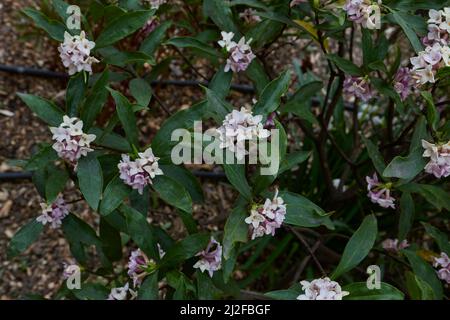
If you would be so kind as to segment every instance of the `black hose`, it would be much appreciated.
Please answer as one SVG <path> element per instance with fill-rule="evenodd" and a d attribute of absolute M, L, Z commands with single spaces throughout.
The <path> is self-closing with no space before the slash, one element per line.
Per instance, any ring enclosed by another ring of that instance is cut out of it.
<path fill-rule="evenodd" d="M 0 182 L 6 182 L 20 180 L 31 180 L 32 178 L 32 174 L 33 173 L 24 171 L 25 172 L 4 172 L 0 173 Z M 223 179 L 226 177 L 224 172 L 218 172 L 198 170 L 193 170 L 192 173 L 195 176 L 200 178 L 211 179 L 216 180 Z"/>
<path fill-rule="evenodd" d="M 0 71 L 28 76 L 33 76 L 46 78 L 65 79 L 69 78 L 68 74 L 41 69 L 18 66 L 0 65 Z M 188 86 L 198 86 L 200 85 L 207 86 L 208 82 L 203 81 L 191 80 L 155 80 L 150 83 L 154 86 L 159 85 Z M 232 90 L 244 93 L 254 93 L 256 89 L 252 86 L 248 85 L 232 84 L 231 87 Z"/>

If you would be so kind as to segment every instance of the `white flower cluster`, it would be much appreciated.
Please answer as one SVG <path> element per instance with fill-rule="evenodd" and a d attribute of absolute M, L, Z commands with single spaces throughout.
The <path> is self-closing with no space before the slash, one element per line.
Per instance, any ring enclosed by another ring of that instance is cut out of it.
<path fill-rule="evenodd" d="M 250 46 L 252 39 L 246 41 L 245 36 L 241 38 L 238 43 L 233 41 L 234 33 L 230 32 L 228 33 L 223 31 L 221 32 L 222 40 L 218 41 L 219 46 L 220 46 L 230 53 L 224 70 L 227 72 L 231 70 L 235 72 L 245 71 L 256 56 L 253 53 Z"/>
<path fill-rule="evenodd" d="M 425 50 L 419 53 L 419 55 L 410 59 L 412 65 L 413 75 L 418 85 L 422 85 L 428 83 L 435 83 L 435 77 L 436 71 L 445 66 L 450 66 L 450 49 L 449 45 L 450 29 L 450 8 L 445 8 L 444 10 L 438 11 L 433 9 L 429 11 L 428 29 L 429 31 L 428 35 L 423 40 L 423 42 L 426 46 Z"/>
<path fill-rule="evenodd" d="M 324 278 L 316 279 L 310 282 L 308 281 L 301 281 L 302 290 L 304 290 L 304 294 L 299 295 L 296 300 L 341 300 L 345 296 L 350 294 L 346 291 L 342 291 L 341 286 L 336 282 L 331 280 L 327 277 Z"/>
<path fill-rule="evenodd" d="M 434 262 L 433 264 L 435 268 L 440 268 L 437 272 L 440 279 L 444 281 L 448 284 L 450 284 L 450 260 L 447 254 L 443 252 L 442 251 L 439 258 L 434 258 Z"/>
<path fill-rule="evenodd" d="M 167 0 L 146 0 L 150 5 L 151 9 L 158 9 L 159 7 L 167 2 Z"/>
<path fill-rule="evenodd" d="M 122 159 L 118 165 L 120 173 L 120 177 L 126 184 L 130 186 L 134 189 L 138 190 L 139 194 L 143 194 L 143 190 L 148 184 L 152 184 L 152 179 L 154 179 L 156 175 L 162 175 L 163 171 L 159 167 L 158 162 L 159 158 L 154 156 L 151 148 L 149 148 L 142 153 L 138 153 L 139 157 L 135 160 L 131 162 L 129 155 L 123 154 Z"/>
<path fill-rule="evenodd" d="M 432 174 L 437 178 L 446 177 L 450 176 L 450 141 L 444 144 L 433 144 L 426 141 L 422 139 L 422 146 L 425 150 L 423 154 L 423 157 L 431 158 L 425 167 L 425 172 Z"/>
<path fill-rule="evenodd" d="M 286 210 L 286 206 L 282 198 L 278 196 L 278 189 L 275 194 L 273 199 L 266 199 L 264 204 L 256 207 L 251 210 L 251 214 L 244 221 L 251 226 L 252 234 L 251 238 L 252 240 L 258 237 L 271 234 L 272 236 L 275 235 L 276 229 L 280 228 L 285 218 Z"/>
<path fill-rule="evenodd" d="M 211 236 L 210 242 L 208 244 L 206 249 L 196 254 L 196 256 L 199 256 L 200 258 L 193 267 L 200 269 L 201 272 L 207 271 L 210 277 L 212 277 L 214 272 L 221 269 L 222 255 L 222 245 Z"/>
<path fill-rule="evenodd" d="M 253 116 L 252 112 L 243 107 L 242 107 L 240 111 L 234 110 L 226 116 L 221 127 L 217 129 L 221 143 L 220 144 L 220 148 L 227 149 L 232 152 L 235 153 L 238 160 L 242 160 L 248 152 L 246 149 L 245 141 L 254 141 L 258 139 L 264 139 L 270 137 L 270 131 L 264 128 L 261 115 Z"/>
<path fill-rule="evenodd" d="M 68 208 L 64 200 L 61 196 L 58 196 L 56 200 L 50 205 L 43 203 L 40 204 L 42 210 L 42 214 L 36 218 L 36 221 L 42 223 L 43 225 L 50 224 L 51 228 L 55 229 L 62 225 L 62 221 L 69 213 Z"/>
<path fill-rule="evenodd" d="M 370 0 L 347 0 L 347 1 L 343 8 L 347 13 L 349 20 L 362 25 L 365 28 L 373 30 L 381 28 L 381 15 L 380 6 L 383 1 L 374 2 Z"/>
<path fill-rule="evenodd" d="M 62 122 L 59 127 L 49 127 L 53 135 L 52 139 L 56 141 L 52 147 L 57 152 L 59 157 L 75 165 L 81 156 L 86 156 L 88 152 L 94 151 L 90 147 L 90 143 L 94 141 L 97 137 L 93 134 L 87 134 L 83 133 L 83 122 L 77 118 L 73 117 L 64 116 Z"/>
<path fill-rule="evenodd" d="M 129 288 L 129 284 L 127 283 L 122 287 L 120 287 L 112 288 L 108 297 L 107 300 L 128 300 L 134 300 L 137 296 L 137 292 Z"/>
<path fill-rule="evenodd" d="M 65 32 L 64 37 L 64 41 L 58 49 L 60 53 L 61 61 L 62 59 L 63 64 L 68 70 L 69 75 L 72 75 L 78 72 L 85 71 L 92 74 L 92 64 L 100 62 L 94 57 L 90 56 L 91 51 L 95 46 L 95 42 L 88 40 L 84 31 L 81 31 L 80 36 L 73 36 L 67 32 Z"/>

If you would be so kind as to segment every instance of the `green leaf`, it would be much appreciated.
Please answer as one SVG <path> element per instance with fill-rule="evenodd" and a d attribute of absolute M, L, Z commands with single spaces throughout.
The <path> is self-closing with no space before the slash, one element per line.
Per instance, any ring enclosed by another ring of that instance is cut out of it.
<path fill-rule="evenodd" d="M 233 108 L 230 104 L 225 101 L 218 95 L 213 91 L 207 88 L 204 88 L 205 92 L 206 92 L 208 113 L 209 112 L 216 122 L 216 123 L 221 124 L 223 120 L 224 120 L 226 115 L 232 112 Z"/>
<path fill-rule="evenodd" d="M 221 291 L 216 287 L 215 287 L 213 282 L 211 278 L 206 274 L 197 270 L 195 274 L 196 274 L 197 286 L 197 291 L 198 299 L 201 300 L 211 300 L 220 298 L 220 295 Z"/>
<path fill-rule="evenodd" d="M 185 188 L 181 184 L 174 180 L 164 175 L 157 175 L 153 180 L 153 187 L 158 193 L 161 198 L 162 199 L 169 204 L 179 209 L 192 214 L 192 200 L 189 194 Z"/>
<path fill-rule="evenodd" d="M 360 226 L 351 237 L 345 248 L 339 263 L 332 275 L 332 278 L 337 278 L 357 266 L 368 254 L 374 245 L 377 235 L 377 221 L 374 215 L 368 215 L 363 221 Z"/>
<path fill-rule="evenodd" d="M 155 65 L 155 61 L 153 57 L 146 54 L 142 52 L 131 52 L 123 51 L 111 46 L 99 49 L 98 52 L 102 55 L 102 59 L 101 59 L 103 63 L 112 65 L 124 68 L 129 64 L 136 63 L 140 63 L 142 64 L 147 63 L 151 65 Z"/>
<path fill-rule="evenodd" d="M 68 240 L 72 242 L 79 242 L 85 245 L 90 245 L 101 246 L 101 242 L 97 235 L 95 231 L 90 225 L 79 218 L 75 214 L 70 214 L 65 218 L 63 220 L 62 227 L 65 235 Z"/>
<path fill-rule="evenodd" d="M 102 245 L 103 251 L 110 261 L 119 261 L 122 257 L 122 245 L 120 232 L 114 227 L 102 216 L 100 219 L 99 235 Z"/>
<path fill-rule="evenodd" d="M 57 197 L 59 193 L 63 191 L 69 177 L 67 172 L 68 171 L 59 169 L 56 169 L 51 171 L 47 180 L 46 183 L 45 189 L 46 199 L 48 203 L 52 203 Z"/>
<path fill-rule="evenodd" d="M 175 268 L 186 260 L 192 258 L 199 252 L 205 249 L 210 239 L 210 235 L 197 233 L 197 234 L 190 235 L 180 241 L 176 243 L 169 249 L 161 260 L 160 265 L 161 268 Z"/>
<path fill-rule="evenodd" d="M 196 203 L 202 203 L 204 199 L 202 187 L 198 180 L 191 172 L 191 171 L 182 166 L 170 165 L 160 165 L 161 170 L 163 171 L 166 176 L 176 181 L 184 186 L 184 187 L 189 193 L 193 202 Z"/>
<path fill-rule="evenodd" d="M 140 51 L 150 56 L 154 55 L 154 54 L 158 48 L 158 47 L 165 37 L 166 36 L 166 32 L 170 27 L 172 23 L 171 21 L 165 21 L 154 29 L 149 35 L 148 37 L 144 39 L 140 46 L 139 52 Z"/>
<path fill-rule="evenodd" d="M 343 287 L 343 291 L 348 291 L 350 294 L 344 297 L 344 300 L 404 300 L 404 294 L 399 290 L 393 286 L 389 284 L 382 282 L 380 289 L 367 289 L 367 282 L 356 282 Z"/>
<path fill-rule="evenodd" d="M 437 130 L 439 124 L 440 118 L 439 113 L 434 103 L 432 94 L 430 92 L 422 91 L 421 93 L 422 97 L 426 100 L 427 104 L 427 120 L 429 124 L 433 129 L 433 130 Z"/>
<path fill-rule="evenodd" d="M 441 251 L 447 253 L 445 254 L 450 255 L 450 242 L 449 242 L 447 234 L 441 231 L 429 224 L 424 222 L 422 222 L 422 224 L 425 228 L 426 232 L 436 241 Z"/>
<path fill-rule="evenodd" d="M 123 204 L 119 209 L 125 216 L 127 225 L 127 231 L 129 235 L 132 239 L 145 254 L 149 257 L 155 259 L 159 260 L 159 254 L 157 250 L 156 242 L 154 237 L 152 228 L 147 221 L 146 216 L 145 216 L 136 210 L 128 206 Z"/>
<path fill-rule="evenodd" d="M 11 240 L 8 247 L 7 251 L 8 259 L 11 259 L 23 252 L 33 243 L 37 240 L 42 231 L 43 231 L 44 227 L 41 223 L 37 222 L 35 218 L 34 218 L 25 225 L 18 230 Z"/>
<path fill-rule="evenodd" d="M 402 250 L 401 252 L 406 256 L 416 276 L 418 277 L 426 283 L 431 287 L 434 293 L 435 298 L 439 300 L 443 297 L 443 291 L 442 286 L 440 281 L 437 277 L 436 273 L 432 266 L 426 262 L 413 251 L 409 250 Z"/>
<path fill-rule="evenodd" d="M 83 120 L 83 129 L 86 130 L 90 129 L 96 118 L 102 109 L 106 102 L 108 97 L 108 91 L 106 88 L 110 75 L 109 69 L 105 69 L 99 78 L 95 83 L 91 90 L 90 94 L 87 96 L 81 112 L 81 120 Z"/>
<path fill-rule="evenodd" d="M 233 15 L 228 3 L 221 0 L 203 0 L 203 11 L 204 15 L 210 18 L 219 28 L 221 30 L 228 32 L 232 32 L 239 36 L 239 31 L 233 19 Z"/>
<path fill-rule="evenodd" d="M 224 69 L 224 65 L 221 65 L 209 84 L 209 89 L 214 92 L 216 96 L 220 99 L 225 100 L 229 92 L 233 76 L 233 72 L 225 72 Z"/>
<path fill-rule="evenodd" d="M 64 42 L 64 33 L 66 29 L 63 23 L 56 20 L 53 20 L 46 16 L 42 13 L 34 9 L 30 8 L 26 8 L 21 11 L 33 20 L 36 26 L 44 30 L 48 33 L 50 37 L 59 42 Z"/>
<path fill-rule="evenodd" d="M 240 198 L 239 197 L 237 204 L 233 209 L 227 220 L 224 228 L 223 245 L 223 254 L 225 259 L 229 259 L 231 255 L 232 251 L 235 246 L 237 242 L 246 242 L 248 237 L 248 226 L 244 221 L 249 214 L 247 211 L 247 203 Z"/>
<path fill-rule="evenodd" d="M 349 74 L 355 76 L 359 76 L 363 75 L 363 71 L 352 62 L 337 55 L 333 54 L 326 54 L 327 58 L 331 61 L 335 63 L 338 68 L 347 74 Z"/>
<path fill-rule="evenodd" d="M 245 72 L 246 76 L 255 84 L 257 92 L 260 94 L 269 82 L 270 80 L 261 62 L 256 58 L 255 58 L 248 67 Z"/>
<path fill-rule="evenodd" d="M 241 164 L 223 164 L 223 167 L 228 180 L 239 192 L 246 200 L 251 200 L 252 196 L 252 191 L 250 185 L 249 185 L 245 175 L 245 165 Z"/>
<path fill-rule="evenodd" d="M 129 187 L 125 185 L 123 181 L 117 176 L 112 179 L 106 187 L 105 191 L 104 191 L 102 200 L 100 204 L 100 210 L 101 215 L 105 216 L 109 214 L 115 210 L 123 201 L 127 197 L 131 191 Z"/>
<path fill-rule="evenodd" d="M 412 46 L 417 54 L 422 51 L 423 51 L 423 47 L 417 35 L 407 22 L 405 18 L 406 13 L 403 13 L 395 11 L 393 12 L 392 13 L 392 17 L 403 30 L 408 38 Z"/>
<path fill-rule="evenodd" d="M 158 276 L 158 272 L 156 270 L 155 272 L 147 276 L 139 288 L 138 295 L 138 300 L 158 300 L 159 296 Z"/>
<path fill-rule="evenodd" d="M 296 300 L 298 296 L 302 294 L 302 290 L 300 285 L 297 284 L 292 287 L 288 289 L 284 290 L 278 290 L 265 293 L 264 295 L 272 299 L 277 300 Z"/>
<path fill-rule="evenodd" d="M 130 87 L 130 91 L 132 95 L 136 100 L 136 102 L 140 105 L 146 108 L 149 104 L 152 96 L 152 90 L 149 84 L 144 79 L 138 78 L 134 78 L 136 79 L 131 80 L 129 85 Z"/>
<path fill-rule="evenodd" d="M 154 14 L 155 10 L 138 10 L 140 11 L 127 12 L 119 16 L 114 19 L 104 28 L 102 32 L 96 40 L 96 48 L 101 48 L 113 44 L 118 41 L 130 35 L 142 27 Z"/>
<path fill-rule="evenodd" d="M 128 140 L 132 145 L 138 146 L 138 131 L 136 123 L 136 118 L 132 108 L 132 106 L 128 99 L 119 92 L 112 89 L 108 89 L 113 97 L 116 104 L 116 108 L 118 116 L 122 124 Z"/>
<path fill-rule="evenodd" d="M 81 285 L 81 289 L 75 289 L 70 291 L 75 295 L 77 299 L 82 300 L 103 300 L 107 299 L 108 296 L 110 291 L 104 286 L 98 283 L 84 283 Z"/>
<path fill-rule="evenodd" d="M 188 129 L 192 128 L 195 121 L 200 121 L 206 112 L 206 102 L 201 102 L 194 105 L 187 109 L 179 111 L 166 120 L 153 139 L 152 144 L 152 149 L 157 156 L 161 158 L 160 162 L 172 163 L 170 159 L 173 146 L 177 144 L 177 141 L 171 141 L 172 132 L 177 129 Z"/>
<path fill-rule="evenodd" d="M 66 93 L 66 106 L 67 112 L 70 117 L 74 117 L 78 115 L 82 101 L 83 101 L 86 88 L 86 85 L 84 79 L 84 73 L 79 73 L 69 80 L 69 81 Z"/>
<path fill-rule="evenodd" d="M 83 157 L 79 160 L 77 170 L 77 174 L 79 185 L 80 190 L 89 205 L 95 212 L 98 208 L 103 189 L 103 176 L 102 169 L 98 160 L 94 154 L 90 153 L 87 157 Z"/>
<path fill-rule="evenodd" d="M 90 134 L 95 134 L 96 136 L 95 144 L 101 146 L 115 150 L 125 153 L 132 152 L 132 149 L 128 141 L 120 135 L 113 132 L 108 133 L 101 129 L 96 127 L 92 127 L 88 132 Z"/>
<path fill-rule="evenodd" d="M 368 154 L 372 161 L 374 165 L 377 172 L 381 175 L 382 175 L 385 170 L 386 166 L 383 156 L 382 156 L 377 147 L 373 142 L 366 138 L 362 136 L 362 138 L 366 147 Z"/>
<path fill-rule="evenodd" d="M 172 45 L 179 48 L 192 48 L 196 49 L 210 57 L 216 58 L 220 56 L 219 52 L 218 52 L 213 48 L 207 44 L 195 38 L 191 37 L 175 37 L 170 39 L 165 43 L 168 45 Z"/>
<path fill-rule="evenodd" d="M 49 163 L 54 161 L 58 159 L 59 158 L 56 152 L 52 147 L 53 146 L 45 146 L 36 153 L 31 158 L 27 163 L 25 167 L 26 170 L 35 171 L 35 170 L 44 169 Z"/>
<path fill-rule="evenodd" d="M 284 201 L 286 205 L 286 215 L 284 223 L 296 226 L 303 227 L 317 227 L 321 225 L 325 226 L 329 229 L 334 229 L 334 226 L 330 219 L 322 209 L 307 198 L 297 194 L 290 192 L 284 191 L 280 191 L 279 195 Z M 265 197 L 273 197 L 273 194 L 266 194 Z"/>
<path fill-rule="evenodd" d="M 422 156 L 422 151 L 420 147 L 414 150 L 406 157 L 397 156 L 389 163 L 383 172 L 383 177 L 393 177 L 408 180 L 413 178 L 422 171 L 426 163 Z"/>
<path fill-rule="evenodd" d="M 407 183 L 409 184 L 402 185 L 398 187 L 401 191 L 405 192 L 416 193 L 420 194 L 421 196 L 440 211 L 444 208 L 447 210 L 450 210 L 450 199 L 447 192 L 440 187 L 432 185 L 421 184 L 415 183 Z"/>
<path fill-rule="evenodd" d="M 41 119 L 50 125 L 55 127 L 59 126 L 62 122 L 62 117 L 63 119 L 64 114 L 55 104 L 49 101 L 39 97 L 32 95 L 28 94 L 18 93 L 18 95 L 25 104 Z"/>
<path fill-rule="evenodd" d="M 407 271 L 405 275 L 406 281 L 406 286 L 411 299 L 414 300 L 435 300 L 435 296 L 433 290 L 429 284 L 409 271 Z"/>
<path fill-rule="evenodd" d="M 290 79 L 290 73 L 287 69 L 277 78 L 272 81 L 264 88 L 258 101 L 253 108 L 253 113 L 256 114 L 266 115 L 276 110 L 280 103 L 282 95 L 285 94 L 289 87 Z"/>
<path fill-rule="evenodd" d="M 415 212 L 415 207 L 413 199 L 410 193 L 404 192 L 401 197 L 400 202 L 400 208 L 399 227 L 398 238 L 400 241 L 406 239 L 409 232 L 412 226 L 414 220 Z"/>

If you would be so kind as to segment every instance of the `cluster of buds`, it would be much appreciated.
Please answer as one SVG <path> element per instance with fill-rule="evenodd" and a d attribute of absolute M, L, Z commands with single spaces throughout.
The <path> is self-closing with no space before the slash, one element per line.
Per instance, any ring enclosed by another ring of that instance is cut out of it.
<path fill-rule="evenodd" d="M 220 148 L 227 149 L 235 154 L 238 160 L 243 159 L 247 153 L 245 142 L 248 141 L 254 141 L 258 139 L 267 139 L 270 135 L 270 131 L 264 128 L 261 115 L 253 116 L 252 112 L 243 107 L 242 107 L 240 111 L 234 110 L 226 116 L 221 127 L 217 129 L 220 141 Z"/>
<path fill-rule="evenodd" d="M 107 300 L 134 300 L 137 296 L 137 292 L 133 290 L 130 288 L 128 283 L 127 283 L 122 287 L 112 288 L 108 297 Z"/>
<path fill-rule="evenodd" d="M 278 196 L 278 189 L 275 194 L 273 199 L 266 199 L 263 205 L 259 205 L 251 209 L 251 214 L 245 220 L 246 223 L 250 225 L 252 233 L 251 240 L 256 239 L 255 238 L 270 234 L 274 237 L 276 229 L 280 228 L 285 218 L 286 210 L 286 206 L 282 198 Z"/>
<path fill-rule="evenodd" d="M 231 70 L 235 72 L 245 71 L 256 56 L 253 53 L 250 46 L 252 39 L 246 41 L 245 36 L 241 38 L 238 43 L 233 41 L 234 33 L 230 32 L 228 33 L 223 31 L 221 32 L 222 40 L 218 41 L 219 46 L 225 49 L 230 54 L 227 61 L 224 71 L 227 72 Z"/>
<path fill-rule="evenodd" d="M 365 28 L 373 30 L 381 28 L 381 11 L 380 9 L 381 1 L 375 2 L 368 0 L 347 0 L 347 1 L 343 8 L 347 13 L 349 20 L 362 25 Z"/>
<path fill-rule="evenodd" d="M 344 93 L 349 100 L 355 97 L 361 99 L 362 101 L 367 102 L 373 97 L 373 92 L 367 78 L 363 77 L 347 76 L 343 83 L 343 87 Z"/>
<path fill-rule="evenodd" d="M 152 184 L 152 179 L 154 179 L 156 175 L 162 175 L 163 173 L 159 167 L 158 162 L 159 158 L 154 156 L 151 148 L 149 148 L 142 153 L 138 153 L 138 158 L 133 161 L 130 160 L 130 156 L 125 154 L 122 155 L 122 159 L 118 165 L 120 173 L 120 177 L 124 182 L 126 184 L 130 186 L 134 189 L 138 190 L 139 194 L 143 194 L 143 190 L 148 184 Z"/>
<path fill-rule="evenodd" d="M 152 9 L 156 9 L 156 11 L 159 7 L 167 2 L 167 0 L 146 0 L 144 1 L 148 2 L 151 8 Z"/>
<path fill-rule="evenodd" d="M 56 141 L 52 147 L 57 152 L 59 157 L 74 165 L 75 165 L 81 156 L 86 156 L 88 152 L 94 151 L 90 147 L 90 143 L 94 141 L 97 137 L 93 134 L 87 134 L 83 133 L 83 122 L 77 118 L 69 118 L 68 116 L 64 116 L 62 122 L 59 127 L 49 127 L 53 135 L 52 139 Z"/>
<path fill-rule="evenodd" d="M 154 260 L 148 258 L 145 253 L 144 253 L 139 249 L 131 252 L 129 259 L 128 266 L 128 274 L 132 280 L 134 287 L 140 286 L 144 278 L 148 275 L 154 272 L 156 268 L 156 264 Z"/>
<path fill-rule="evenodd" d="M 397 239 L 388 239 L 390 238 L 386 239 L 382 242 L 382 247 L 383 249 L 392 253 L 396 253 L 405 248 L 409 247 L 409 244 L 407 240 L 406 239 L 401 241 L 400 241 Z"/>
<path fill-rule="evenodd" d="M 207 271 L 210 277 L 212 277 L 214 272 L 221 269 L 222 255 L 222 247 L 220 243 L 216 241 L 212 236 L 206 248 L 206 249 L 195 255 L 200 257 L 193 267 L 200 269 L 201 273 Z"/>
<path fill-rule="evenodd" d="M 366 178 L 367 184 L 368 196 L 372 202 L 377 204 L 384 208 L 389 208 L 395 209 L 395 198 L 392 197 L 390 193 L 391 184 L 389 183 L 384 184 L 379 181 L 375 172 L 371 179 L 368 175 Z"/>
<path fill-rule="evenodd" d="M 310 282 L 308 281 L 301 281 L 300 283 L 302 286 L 302 290 L 304 290 L 304 294 L 299 295 L 296 300 L 342 300 L 343 296 L 349 295 L 349 292 L 343 291 L 340 285 L 336 282 L 331 280 L 327 277 L 323 278 L 316 279 Z"/>
<path fill-rule="evenodd" d="M 42 214 L 36 218 L 36 221 L 43 224 L 43 225 L 50 224 L 51 228 L 55 229 L 61 226 L 63 220 L 69 213 L 68 207 L 62 197 L 58 196 L 56 200 L 51 204 L 49 205 L 45 203 L 40 204 L 42 210 Z"/>
<path fill-rule="evenodd" d="M 399 94 L 402 101 L 406 100 L 409 95 L 411 94 L 413 85 L 413 79 L 410 68 L 402 67 L 400 68 L 399 68 L 395 76 L 394 81 L 394 88 L 398 94 Z"/>
<path fill-rule="evenodd" d="M 450 27 L 450 8 L 446 8 L 443 10 L 439 11 L 431 9 L 429 13 L 428 28 L 429 32 L 423 40 L 423 42 L 426 47 L 424 51 L 419 52 L 418 56 L 414 57 L 410 59 L 413 68 L 412 68 L 417 85 L 422 85 L 428 83 L 435 83 L 435 77 L 437 70 L 445 66 L 450 66 L 450 49 L 449 45 Z"/>
<path fill-rule="evenodd" d="M 423 154 L 423 157 L 431 158 L 425 167 L 425 172 L 432 174 L 437 178 L 446 177 L 450 176 L 450 141 L 444 144 L 433 144 L 426 141 L 422 139 L 422 146 L 425 150 Z"/>
<path fill-rule="evenodd" d="M 239 17 L 245 21 L 245 23 L 250 24 L 261 22 L 261 18 L 257 15 L 256 14 L 256 10 L 249 8 L 248 8 L 243 11 L 244 12 L 239 13 Z"/>
<path fill-rule="evenodd" d="M 450 260 L 446 253 L 442 252 L 439 258 L 434 258 L 434 264 L 433 264 L 435 268 L 440 268 L 437 272 L 440 279 L 444 281 L 448 284 L 450 284 Z"/>
<path fill-rule="evenodd" d="M 64 65 L 68 70 L 69 75 L 72 75 L 78 72 L 85 71 L 92 74 L 92 64 L 100 62 L 94 57 L 90 56 L 91 51 L 95 46 L 95 42 L 88 40 L 84 31 L 81 31 L 80 36 L 73 36 L 67 32 L 65 32 L 64 37 L 64 41 L 58 49 L 60 53 L 60 57 Z"/>

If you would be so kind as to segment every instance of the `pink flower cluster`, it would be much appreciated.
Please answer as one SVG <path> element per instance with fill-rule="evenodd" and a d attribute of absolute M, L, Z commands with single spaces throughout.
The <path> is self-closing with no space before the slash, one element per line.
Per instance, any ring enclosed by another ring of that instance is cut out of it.
<path fill-rule="evenodd" d="M 252 112 L 242 106 L 241 111 L 234 110 L 226 116 L 221 127 L 217 129 L 221 143 L 220 144 L 220 148 L 227 149 L 235 154 L 238 160 L 243 159 L 247 153 L 245 141 L 254 141 L 257 139 L 264 139 L 270 137 L 270 131 L 264 128 L 261 115 L 253 116 Z"/>
<path fill-rule="evenodd" d="M 280 228 L 285 218 L 286 211 L 286 207 L 282 198 L 278 196 L 278 189 L 275 194 L 273 199 L 266 199 L 264 204 L 257 206 L 251 210 L 251 214 L 245 220 L 246 223 L 250 225 L 252 232 L 251 240 L 252 240 L 258 237 L 271 234 L 274 237 L 276 229 Z"/>
<path fill-rule="evenodd" d="M 249 8 L 248 8 L 243 11 L 244 12 L 239 13 L 239 17 L 245 21 L 245 23 L 250 24 L 261 22 L 261 18 L 257 15 L 256 14 L 256 10 Z"/>
<path fill-rule="evenodd" d="M 143 278 L 144 278 L 155 270 L 156 264 L 154 260 L 150 259 L 139 249 L 138 249 L 131 252 L 129 259 L 128 266 L 128 275 L 132 278 L 134 287 L 139 286 L 142 282 Z"/>
<path fill-rule="evenodd" d="M 398 239 L 388 239 L 390 238 L 386 239 L 382 242 L 382 248 L 389 252 L 396 253 L 400 250 L 407 248 L 409 245 L 408 241 L 406 239 L 401 241 L 400 243 Z"/>
<path fill-rule="evenodd" d="M 399 68 L 395 76 L 394 81 L 394 88 L 396 91 L 400 96 L 402 101 L 406 100 L 409 95 L 411 94 L 413 85 L 413 79 L 410 68 L 402 67 L 400 68 Z"/>
<path fill-rule="evenodd" d="M 207 271 L 210 277 L 212 277 L 214 272 L 221 269 L 222 255 L 222 247 L 220 243 L 216 241 L 212 236 L 206 248 L 206 249 L 196 254 L 196 256 L 199 256 L 200 258 L 193 267 L 200 269 L 201 272 Z"/>
<path fill-rule="evenodd" d="M 316 279 L 310 282 L 308 281 L 301 281 L 302 289 L 305 292 L 297 297 L 297 300 L 342 300 L 343 296 L 349 295 L 349 292 L 343 291 L 340 285 L 336 282 L 331 280 L 328 277 Z"/>
<path fill-rule="evenodd" d="M 96 58 L 90 56 L 91 50 L 95 47 L 95 43 L 87 39 L 84 31 L 81 31 L 80 36 L 73 36 L 67 32 L 65 32 L 64 37 L 64 41 L 58 49 L 60 53 L 60 57 L 64 65 L 68 70 L 69 75 L 72 75 L 78 72 L 85 71 L 92 74 L 92 64 L 100 62 Z"/>
<path fill-rule="evenodd" d="M 422 139 L 422 146 L 425 150 L 423 154 L 423 157 L 431 158 L 425 167 L 425 172 L 432 174 L 437 178 L 446 177 L 450 176 L 450 141 L 444 144 L 433 144 L 426 141 Z"/>
<path fill-rule="evenodd" d="M 120 173 L 120 177 L 124 182 L 126 184 L 137 190 L 141 194 L 143 194 L 143 190 L 148 184 L 152 184 L 152 179 L 154 179 L 156 175 L 162 175 L 163 173 L 159 167 L 158 162 L 159 158 L 154 156 L 151 148 L 149 148 L 142 153 L 138 153 L 139 158 L 131 162 L 129 155 L 122 154 L 122 159 L 118 165 Z"/>
<path fill-rule="evenodd" d="M 343 8 L 347 13 L 349 20 L 362 25 L 364 28 L 371 29 L 380 29 L 380 9 L 379 5 L 382 1 L 378 1 L 378 4 L 370 0 L 347 0 Z"/>
<path fill-rule="evenodd" d="M 433 9 L 429 11 L 428 28 L 429 32 L 423 40 L 423 42 L 426 47 L 424 51 L 419 52 L 418 56 L 411 58 L 410 61 L 413 66 L 414 78 L 418 86 L 428 83 L 435 83 L 435 77 L 436 71 L 445 66 L 450 66 L 450 49 L 449 45 L 450 27 L 450 8 L 445 8 L 444 10 L 438 11 Z"/>
<path fill-rule="evenodd" d="M 245 37 L 242 37 L 238 43 L 232 41 L 234 35 L 233 31 L 228 33 L 223 31 L 221 32 L 222 38 L 218 43 L 221 47 L 225 48 L 226 51 L 230 53 L 224 70 L 227 72 L 231 70 L 235 72 L 245 71 L 256 56 L 252 52 L 250 45 L 252 38 L 246 42 Z"/>
<path fill-rule="evenodd" d="M 450 260 L 446 253 L 442 252 L 439 258 L 434 258 L 434 264 L 433 264 L 435 268 L 441 268 L 437 271 L 439 279 L 446 281 L 447 284 L 450 284 Z"/>
<path fill-rule="evenodd" d="M 90 147 L 90 143 L 94 141 L 97 137 L 93 134 L 86 134 L 82 132 L 83 122 L 77 118 L 69 118 L 68 116 L 64 116 L 62 122 L 59 127 L 49 127 L 53 135 L 52 139 L 56 141 L 52 147 L 57 152 L 59 157 L 75 165 L 81 156 L 86 156 L 88 152 L 94 151 Z"/>
<path fill-rule="evenodd" d="M 368 175 L 366 178 L 367 184 L 368 196 L 372 202 L 378 204 L 384 208 L 391 208 L 395 209 L 395 198 L 392 197 L 390 193 L 390 184 L 384 184 L 379 181 L 375 172 L 371 179 Z"/>
<path fill-rule="evenodd" d="M 354 97 L 358 98 L 367 103 L 373 96 L 373 92 L 367 79 L 368 78 L 351 76 L 347 76 L 345 80 L 343 85 L 344 93 L 347 97 L 348 100 Z"/>
<path fill-rule="evenodd" d="M 120 287 L 112 288 L 108 297 L 107 300 L 128 300 L 134 300 L 137 296 L 137 292 L 129 288 L 129 284 L 127 283 L 122 287 Z"/>
<path fill-rule="evenodd" d="M 50 224 L 51 228 L 55 229 L 59 227 L 62 223 L 62 221 L 69 213 L 68 207 L 62 197 L 58 196 L 56 200 L 50 205 L 43 203 L 40 204 L 42 210 L 42 214 L 36 218 L 36 221 L 42 223 L 43 225 Z"/>

